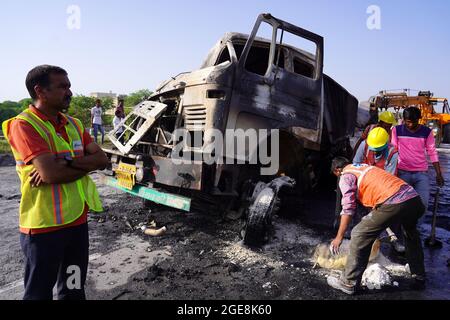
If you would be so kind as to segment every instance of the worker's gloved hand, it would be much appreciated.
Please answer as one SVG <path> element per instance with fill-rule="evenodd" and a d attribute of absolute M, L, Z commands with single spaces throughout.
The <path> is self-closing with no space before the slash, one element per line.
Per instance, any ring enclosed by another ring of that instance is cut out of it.
<path fill-rule="evenodd" d="M 342 240 L 335 238 L 331 243 L 329 248 L 332 255 L 338 255 L 340 252 L 340 246 L 342 242 Z"/>
<path fill-rule="evenodd" d="M 436 182 L 439 187 L 443 187 L 445 183 L 445 181 L 442 175 L 437 175 L 436 178 Z"/>

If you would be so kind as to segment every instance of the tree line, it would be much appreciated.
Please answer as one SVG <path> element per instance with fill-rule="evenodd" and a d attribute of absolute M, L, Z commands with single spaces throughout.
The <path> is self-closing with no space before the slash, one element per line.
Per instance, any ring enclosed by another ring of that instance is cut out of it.
<path fill-rule="evenodd" d="M 72 100 L 68 112 L 68 114 L 81 120 L 86 129 L 91 126 L 90 121 L 90 110 L 95 104 L 97 98 L 81 95 L 76 95 L 72 97 Z M 26 98 L 17 102 L 13 101 L 8 101 L 0 102 L 0 124 L 4 121 L 17 115 L 30 106 L 33 102 L 31 98 Z M 149 97 L 153 93 L 147 89 L 143 89 L 132 93 L 124 97 L 124 105 L 126 113 L 130 112 L 135 106 Z M 115 106 L 112 98 L 101 98 L 104 111 L 114 108 Z M 105 122 L 109 121 L 105 118 Z"/>

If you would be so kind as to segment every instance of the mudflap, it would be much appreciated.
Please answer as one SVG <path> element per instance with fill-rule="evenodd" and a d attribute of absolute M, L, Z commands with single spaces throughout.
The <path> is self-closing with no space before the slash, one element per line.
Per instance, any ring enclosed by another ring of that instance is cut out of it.
<path fill-rule="evenodd" d="M 285 176 L 273 180 L 267 184 L 260 182 L 256 185 L 253 194 L 251 204 L 248 209 L 246 222 L 243 228 L 242 233 L 244 244 L 253 247 L 258 247 L 264 245 L 269 241 L 273 215 L 279 210 L 280 205 L 279 192 L 282 188 L 287 187 L 291 188 L 295 186 L 295 181 L 289 177 Z"/>

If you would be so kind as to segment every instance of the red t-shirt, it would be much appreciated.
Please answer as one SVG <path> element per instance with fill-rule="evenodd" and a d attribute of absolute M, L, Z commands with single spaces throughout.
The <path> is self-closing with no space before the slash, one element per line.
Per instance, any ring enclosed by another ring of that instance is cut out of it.
<path fill-rule="evenodd" d="M 22 159 L 26 164 L 30 164 L 33 159 L 43 154 L 52 153 L 47 143 L 33 127 L 27 122 L 23 120 L 16 120 L 11 123 L 9 131 L 9 140 L 12 147 L 18 152 Z M 67 120 L 60 114 L 54 119 L 50 118 L 38 110 L 35 106 L 31 105 L 29 109 L 32 112 L 44 121 L 50 121 L 58 134 L 59 134 L 69 143 L 69 139 L 65 127 Z M 21 233 L 30 234 L 37 234 L 46 233 L 59 230 L 64 228 L 77 226 L 87 222 L 87 218 L 88 206 L 85 204 L 84 212 L 77 220 L 69 224 L 62 226 L 38 229 L 19 228 Z M 83 132 L 83 138 L 84 148 L 94 141 L 86 130 Z"/>

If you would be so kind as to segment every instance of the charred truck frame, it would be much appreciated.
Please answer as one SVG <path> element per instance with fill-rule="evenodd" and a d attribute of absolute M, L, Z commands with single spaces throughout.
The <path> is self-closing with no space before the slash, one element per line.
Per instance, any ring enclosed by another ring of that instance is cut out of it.
<path fill-rule="evenodd" d="M 107 184 L 154 202 L 186 211 L 196 208 L 197 199 L 202 209 L 208 208 L 207 204 L 221 204 L 224 211 L 241 212 L 246 219 L 243 236 L 246 243 L 257 245 L 267 240 L 271 217 L 279 207 L 281 190 L 286 189 L 295 198 L 316 187 L 323 177 L 329 177 L 329 161 L 336 155 L 350 155 L 352 151 L 348 140 L 355 128 L 358 103 L 355 97 L 323 72 L 324 45 L 323 37 L 266 14 L 260 14 L 251 34 L 227 33 L 212 49 L 199 70 L 180 74 L 161 84 L 148 100 L 136 106 L 124 121 L 124 144 L 118 141 L 115 130 L 108 135 L 118 150 L 105 150 L 111 161 L 110 176 L 103 177 Z M 224 131 L 241 129 L 243 133 L 250 129 L 267 129 L 269 133 L 276 129 L 277 139 L 267 136 L 268 153 L 274 153 L 274 140 L 279 146 L 279 167 L 271 176 L 260 174 L 266 163 L 250 163 L 249 158 L 261 148 L 261 138 L 256 145 L 245 143 L 245 154 L 228 147 L 236 137 L 228 138 Z M 288 35 L 313 44 L 316 50 L 312 53 L 284 43 Z M 213 128 L 224 135 L 224 149 L 212 151 L 205 147 L 216 139 L 209 133 Z M 182 153 L 193 161 L 175 164 L 173 156 L 177 145 L 185 138 L 191 141 L 183 146 Z M 220 152 L 221 162 L 212 164 L 203 161 L 205 154 Z M 263 24 L 270 29 L 271 39 L 256 37 Z M 187 135 L 181 138 L 173 133 L 182 128 Z"/>

